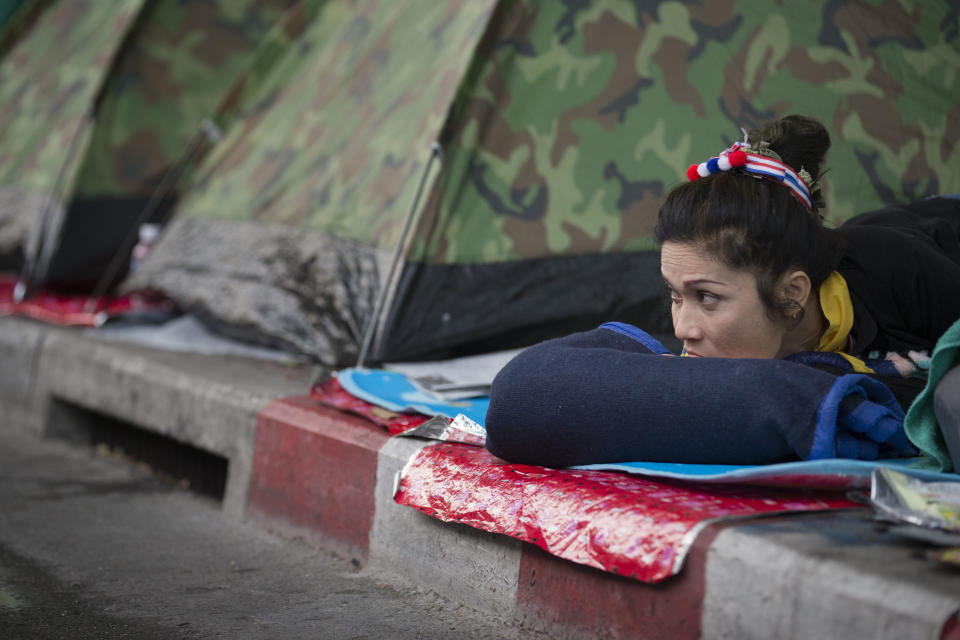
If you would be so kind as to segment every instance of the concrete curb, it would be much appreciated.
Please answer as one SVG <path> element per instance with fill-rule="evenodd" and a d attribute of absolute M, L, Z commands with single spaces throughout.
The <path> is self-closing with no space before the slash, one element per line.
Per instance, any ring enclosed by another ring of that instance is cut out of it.
<path fill-rule="evenodd" d="M 11 399 L 11 413 L 19 417 L 17 424 L 45 436 L 64 416 L 50 416 L 65 404 L 95 411 L 221 456 L 229 461 L 224 509 L 231 515 L 240 516 L 245 512 L 250 481 L 257 416 L 276 397 L 301 392 L 308 386 L 310 367 L 296 369 L 277 364 L 230 357 L 218 358 L 154 350 L 88 338 L 81 331 L 47 326 L 16 318 L 3 318 L 0 346 L 13 363 L 34 363 L 0 383 L 0 398 Z"/>
<path fill-rule="evenodd" d="M 921 546 L 880 531 L 859 512 L 809 514 L 711 526 L 697 539 L 682 573 L 654 586 L 566 562 L 518 540 L 436 520 L 392 501 L 396 475 L 425 441 L 393 437 L 362 419 L 322 407 L 306 396 L 311 369 L 240 359 L 177 354 L 94 340 L 82 333 L 15 318 L 0 318 L 0 356 L 7 365 L 0 383 L 0 397 L 9 426 L 46 434 L 71 415 L 63 407 L 84 407 L 226 457 L 230 461 L 224 509 L 234 516 L 247 516 L 267 526 L 308 537 L 367 566 L 366 571 L 392 574 L 516 625 L 548 632 L 557 638 L 809 638 L 960 638 L 960 572 L 951 572 L 916 556 Z"/>
<path fill-rule="evenodd" d="M 376 509 L 371 537 L 371 569 L 393 572 L 434 590 L 452 599 L 509 619 L 513 618 L 518 584 L 522 542 L 453 523 L 445 523 L 392 502 L 397 476 L 410 458 L 429 442 L 412 438 L 393 438 L 381 449 L 377 473 Z"/>
<path fill-rule="evenodd" d="M 960 573 L 941 570 L 914 555 L 922 547 L 879 532 L 858 512 L 837 512 L 757 521 L 722 531 L 710 550 L 706 564 L 706 596 L 704 600 L 702 625 L 717 637 L 762 638 L 939 638 L 960 604 Z"/>
<path fill-rule="evenodd" d="M 43 400 L 37 390 L 38 384 L 39 357 L 43 350 L 43 342 L 50 332 L 46 327 L 31 322 L 9 318 L 0 319 L 0 360 L 3 364 L 4 372 L 0 379 L 0 406 L 4 407 L 5 423 L 8 428 L 39 431 L 39 416 L 43 410 Z"/>

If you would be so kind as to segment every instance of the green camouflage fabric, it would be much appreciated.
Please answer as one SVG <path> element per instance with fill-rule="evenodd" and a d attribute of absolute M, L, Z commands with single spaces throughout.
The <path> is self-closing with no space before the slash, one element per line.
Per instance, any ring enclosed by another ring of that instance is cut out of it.
<path fill-rule="evenodd" d="M 261 39 L 246 65 L 235 78 L 213 113 L 208 118 L 220 132 L 228 129 L 238 120 L 244 118 L 260 118 L 273 102 L 257 100 L 272 95 L 287 83 L 296 81 L 303 54 L 295 55 L 289 50 L 298 42 L 302 45 L 308 41 L 302 39 L 307 29 L 316 18 L 324 0 L 301 0 L 290 7 Z"/>
<path fill-rule="evenodd" d="M 178 207 L 178 215 L 210 219 L 248 219 L 320 230 L 387 249 L 396 245 L 404 215 L 410 205 L 430 149 L 438 135 L 492 7 L 493 0 L 368 0 L 362 1 L 330 0 L 316 6 L 305 2 L 302 10 L 316 16 L 306 24 L 290 19 L 288 33 L 278 33 L 258 51 L 245 82 L 234 89 L 217 118 L 227 123 L 224 138 L 204 161 L 191 188 Z M 292 36 L 292 43 L 284 48 L 283 40 Z"/>
<path fill-rule="evenodd" d="M 32 0 L 28 2 L 21 0 L 0 0 L 0 59 L 7 54 L 24 33 L 28 32 L 37 19 L 50 5 L 55 4 L 59 0 Z"/>
<path fill-rule="evenodd" d="M 741 0 L 698 2 L 637 2 L 609 0 L 517 1 L 500 2 L 487 37 L 459 91 L 443 170 L 427 207 L 409 259 L 431 263 L 481 263 L 547 256 L 655 248 L 650 237 L 660 199 L 671 187 L 684 180 L 687 166 L 717 154 L 741 136 L 740 130 L 792 112 L 817 117 L 829 128 L 834 142 L 823 179 L 827 218 L 834 223 L 883 204 L 960 191 L 960 42 L 957 3 L 934 0 L 811 0 L 769 3 Z"/>
<path fill-rule="evenodd" d="M 199 156 L 192 147 L 202 120 L 213 113 L 264 37 L 296 0 L 128 0 L 112 3 L 77 0 L 38 0 L 37 4 L 21 8 L 2 35 L 2 44 L 10 48 L 0 61 L 0 257 L 24 254 L 29 268 L 25 278 L 33 284 L 43 284 L 47 266 L 64 251 L 82 254 L 85 249 L 61 237 L 71 205 L 81 200 L 97 203 L 111 202 L 113 221 L 125 216 L 132 227 L 147 201 L 174 167 L 188 169 Z M 106 214 L 105 210 L 87 206 L 84 214 Z M 169 200 L 176 198 L 177 189 L 162 194 Z"/>
<path fill-rule="evenodd" d="M 670 320 L 664 305 L 651 233 L 659 203 L 670 188 L 684 180 L 687 166 L 719 153 L 748 128 L 792 112 L 824 120 L 835 141 L 824 179 L 828 215 L 834 223 L 883 203 L 960 190 L 957 11 L 945 2 L 806 0 L 801 2 L 570 0 L 540 1 L 304 0 L 285 15 L 263 41 L 212 116 L 226 135 L 205 158 L 178 204 L 177 216 L 127 285 L 158 288 L 224 332 L 305 353 L 334 367 L 349 364 L 367 327 L 379 326 L 374 352 L 415 357 L 427 351 L 513 335 L 540 338 L 593 314 L 626 313 L 639 326 L 667 329 Z M 389 258 L 420 180 L 427 186 L 403 267 L 388 278 Z M 573 280 L 581 273 L 632 274 L 629 286 L 597 287 L 583 279 L 555 290 L 536 283 L 559 269 Z M 424 171 L 430 144 L 440 137 L 443 161 Z M 516 287 L 527 284 L 537 289 L 536 309 Z M 374 312 L 379 292 L 386 293 L 382 310 Z"/>
<path fill-rule="evenodd" d="M 131 23 L 141 9 L 144 0 L 119 0 L 107 3 L 90 0 L 61 0 L 48 8 L 36 21 L 30 31 L 19 39 L 0 61 L 0 191 L 6 188 L 29 193 L 60 196 L 71 191 L 73 177 L 83 155 L 75 150 L 84 149 L 90 132 L 89 117 L 94 99 Z"/>
<path fill-rule="evenodd" d="M 264 36 L 291 5 L 294 0 L 156 0 L 145 5 L 134 32 L 111 70 L 98 105 L 96 121 L 84 162 L 76 180 L 75 197 L 149 197 L 168 170 L 184 156 L 203 119 L 210 115 L 240 72 L 245 69 Z"/>

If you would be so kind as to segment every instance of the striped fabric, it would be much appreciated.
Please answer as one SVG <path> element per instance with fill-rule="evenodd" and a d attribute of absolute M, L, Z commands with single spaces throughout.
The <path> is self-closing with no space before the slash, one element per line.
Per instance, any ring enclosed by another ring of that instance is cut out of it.
<path fill-rule="evenodd" d="M 751 146 L 747 143 L 737 142 L 719 155 L 699 164 L 691 165 L 687 172 L 688 179 L 695 180 L 720 171 L 728 171 L 735 168 L 740 168 L 751 174 L 778 182 L 789 188 L 798 201 L 805 205 L 809 210 L 813 210 L 812 200 L 808 185 L 792 168 L 774 157 L 753 152 Z"/>

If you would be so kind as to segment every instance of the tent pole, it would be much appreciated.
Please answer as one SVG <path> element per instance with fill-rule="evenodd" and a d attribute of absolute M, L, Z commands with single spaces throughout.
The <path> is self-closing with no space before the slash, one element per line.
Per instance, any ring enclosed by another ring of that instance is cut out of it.
<path fill-rule="evenodd" d="M 104 295 L 125 261 L 130 259 L 128 254 L 132 249 L 138 234 L 140 225 L 154 213 L 162 199 L 179 180 L 187 166 L 200 149 L 204 141 L 214 144 L 219 140 L 222 134 L 219 128 L 211 119 L 207 118 L 202 121 L 199 129 L 176 162 L 165 174 L 141 212 L 137 216 L 133 224 L 105 270 L 98 279 L 96 285 L 86 303 L 85 308 L 86 313 L 94 311 L 99 298 Z"/>
<path fill-rule="evenodd" d="M 392 258 L 387 280 L 378 293 L 373 312 L 364 335 L 356 366 L 358 368 L 364 368 L 375 340 L 382 334 L 387 315 L 391 307 L 401 272 L 400 265 L 412 242 L 415 218 L 419 212 L 419 202 L 434 160 L 438 158 L 442 161 L 443 150 L 439 142 L 435 141 L 431 144 L 430 153 L 413 199 L 404 221 L 400 238 Z"/>

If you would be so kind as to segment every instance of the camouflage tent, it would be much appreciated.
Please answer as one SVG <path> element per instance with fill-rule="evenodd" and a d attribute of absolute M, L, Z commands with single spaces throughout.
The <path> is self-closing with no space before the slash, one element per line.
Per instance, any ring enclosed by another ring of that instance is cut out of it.
<path fill-rule="evenodd" d="M 624 0 L 460 2 L 328 1 L 274 64 L 284 74 L 245 95 L 236 123 L 200 171 L 173 224 L 132 284 L 158 286 L 229 333 L 299 350 L 331 364 L 351 364 L 368 326 L 372 360 L 393 360 L 518 345 L 616 318 L 666 333 L 670 329 L 651 231 L 661 195 L 683 178 L 686 166 L 721 151 L 745 127 L 792 112 L 823 119 L 835 137 L 825 187 L 829 214 L 835 222 L 880 204 L 960 190 L 960 45 L 957 9 L 947 2 L 827 1 L 763 4 L 748 1 L 635 3 Z M 427 161 L 431 140 L 443 150 L 432 165 Z"/>
<path fill-rule="evenodd" d="M 202 119 L 212 111 L 263 37 L 293 0 L 176 0 L 97 2 L 90 0 L 60 0 L 48 3 L 18 37 L 0 61 L 0 233 L 9 256 L 32 225 L 24 279 L 30 287 L 41 285 L 88 289 L 96 282 L 135 229 L 151 198 L 158 197 L 145 217 L 163 220 L 178 192 L 157 191 L 167 174 L 190 156 L 190 144 Z"/>
<path fill-rule="evenodd" d="M 825 182 L 828 213 L 834 222 L 883 203 L 960 190 L 959 11 L 946 1 L 849 0 L 674 2 L 489 0 L 302 0 L 262 40 L 226 96 L 210 114 L 226 134 L 182 187 L 174 221 L 128 285 L 158 287 L 226 333 L 300 351 L 333 365 L 353 364 L 366 335 L 371 360 L 392 360 L 514 346 L 617 318 L 667 334 L 669 323 L 651 230 L 661 196 L 683 178 L 686 166 L 721 151 L 744 128 L 787 113 L 812 114 L 825 122 L 835 138 Z"/>
<path fill-rule="evenodd" d="M 637 3 L 597 1 L 571 3 L 512 2 L 502 6 L 457 100 L 443 173 L 427 207 L 379 344 L 381 355 L 407 357 L 433 344 L 450 345 L 544 325 L 545 334 L 619 317 L 655 331 L 670 331 L 656 253 L 650 239 L 660 197 L 683 178 L 687 166 L 716 154 L 738 138 L 740 129 L 795 112 L 819 117 L 835 138 L 826 178 L 827 210 L 834 223 L 881 204 L 960 190 L 960 24 L 957 3 L 831 1 L 763 4 L 742 1 Z"/>
<path fill-rule="evenodd" d="M 388 273 L 393 248 L 401 241 L 404 220 L 430 164 L 428 160 L 489 17 L 494 0 L 404 0 L 331 1 L 304 4 L 318 9 L 282 23 L 268 39 L 217 117 L 226 135 L 201 166 L 178 208 L 178 217 L 137 273 L 131 285 L 157 287 L 228 334 L 295 349 L 331 363 L 351 363 Z"/>
<path fill-rule="evenodd" d="M 127 0 L 108 6 L 103 3 L 91 3 L 86 8 L 64 2 L 44 13 L 33 26 L 31 37 L 22 37 L 8 49 L 0 63 L 0 212 L 0 254 L 8 264 L 23 252 L 23 240 L 28 226 L 44 207 L 54 206 L 52 192 L 58 182 L 62 183 L 70 159 L 63 157 L 67 149 L 76 148 L 87 129 L 88 111 L 103 78 L 121 44 L 122 36 L 141 8 L 142 0 Z"/>

